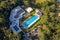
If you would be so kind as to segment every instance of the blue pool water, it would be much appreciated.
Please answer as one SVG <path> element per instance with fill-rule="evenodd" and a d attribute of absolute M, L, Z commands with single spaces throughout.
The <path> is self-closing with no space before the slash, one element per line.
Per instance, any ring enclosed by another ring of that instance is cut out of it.
<path fill-rule="evenodd" d="M 37 15 L 33 15 L 33 16 L 29 18 L 24 22 L 23 21 L 23 26 L 27 27 L 39 17 Z"/>

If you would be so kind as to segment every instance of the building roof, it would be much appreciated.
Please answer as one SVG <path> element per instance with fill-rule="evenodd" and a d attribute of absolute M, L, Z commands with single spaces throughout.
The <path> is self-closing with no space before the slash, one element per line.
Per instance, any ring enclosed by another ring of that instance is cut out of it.
<path fill-rule="evenodd" d="M 29 14 L 33 9 L 30 7 L 29 7 L 25 9 Z"/>
<path fill-rule="evenodd" d="M 18 33 L 22 31 L 20 27 L 17 25 L 10 25 L 10 29 L 14 32 L 17 32 Z"/>
<path fill-rule="evenodd" d="M 11 24 L 10 23 L 10 28 L 13 32 L 17 32 L 18 33 L 22 31 L 20 27 L 19 26 L 19 21 L 20 23 L 19 19 L 22 18 L 22 17 L 25 12 L 20 6 L 18 6 L 14 8 L 11 12 L 10 19 L 9 17 Z"/>
<path fill-rule="evenodd" d="M 15 7 L 11 12 L 9 20 L 10 18 L 10 21 L 12 21 L 16 19 L 20 19 L 25 12 L 20 6 Z"/>
<path fill-rule="evenodd" d="M 34 13 L 40 15 L 41 14 L 41 10 L 40 12 L 37 8 L 36 11 L 36 13 Z"/>
<path fill-rule="evenodd" d="M 18 33 L 22 31 L 20 27 L 19 26 L 19 20 L 16 21 L 11 23 L 13 24 L 10 25 L 10 29 L 14 32 L 17 32 Z"/>

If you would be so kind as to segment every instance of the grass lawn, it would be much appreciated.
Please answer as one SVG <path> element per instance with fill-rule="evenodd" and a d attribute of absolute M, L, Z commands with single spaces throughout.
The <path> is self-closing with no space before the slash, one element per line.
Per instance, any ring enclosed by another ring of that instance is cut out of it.
<path fill-rule="evenodd" d="M 47 0 L 36 0 L 36 3 L 38 3 L 46 1 Z"/>
<path fill-rule="evenodd" d="M 34 10 L 29 14 L 34 15 L 35 14 L 35 10 Z"/>
<path fill-rule="evenodd" d="M 38 3 L 46 1 L 52 1 L 50 0 L 36 0 L 36 3 Z"/>

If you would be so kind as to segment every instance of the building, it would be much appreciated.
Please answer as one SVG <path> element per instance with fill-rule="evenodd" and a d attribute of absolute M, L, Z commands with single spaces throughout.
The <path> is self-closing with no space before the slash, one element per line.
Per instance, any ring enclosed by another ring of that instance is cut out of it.
<path fill-rule="evenodd" d="M 29 14 L 33 9 L 30 7 L 29 7 L 25 9 Z"/>
<path fill-rule="evenodd" d="M 26 12 L 19 6 L 16 7 L 11 11 L 10 18 L 9 17 L 10 21 L 14 21 L 14 20 L 22 18 L 22 15 Z"/>
<path fill-rule="evenodd" d="M 10 25 L 10 29 L 14 32 L 17 32 L 18 33 L 22 31 L 20 27 L 19 26 L 19 20 L 16 21 L 11 23 L 13 24 Z"/>
<path fill-rule="evenodd" d="M 20 27 L 19 26 L 19 21 L 20 23 L 19 18 L 20 20 L 23 16 L 24 13 L 25 15 L 25 11 L 19 6 L 18 6 L 14 8 L 11 12 L 9 20 L 10 20 L 10 28 L 13 32 L 17 32 L 18 33 L 22 31 Z"/>

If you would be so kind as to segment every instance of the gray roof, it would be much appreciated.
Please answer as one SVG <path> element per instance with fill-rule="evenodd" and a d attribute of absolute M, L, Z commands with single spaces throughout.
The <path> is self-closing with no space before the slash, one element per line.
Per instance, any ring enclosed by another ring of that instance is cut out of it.
<path fill-rule="evenodd" d="M 22 31 L 20 27 L 19 26 L 19 20 L 14 21 L 16 22 L 12 22 L 11 26 L 10 24 L 10 28 L 13 32 L 17 32 L 18 33 Z"/>
<path fill-rule="evenodd" d="M 10 19 L 9 17 L 10 21 L 12 21 L 16 19 L 20 19 L 25 12 L 20 6 L 18 6 L 14 8 L 11 12 Z"/>
<path fill-rule="evenodd" d="M 19 19 L 22 18 L 22 17 L 25 12 L 20 6 L 16 6 L 18 7 L 15 7 L 11 12 L 9 20 L 10 18 L 10 22 L 13 22 L 10 24 L 10 28 L 13 32 L 17 32 L 18 33 L 22 31 L 20 27 L 19 26 L 19 21 L 20 23 Z"/>

